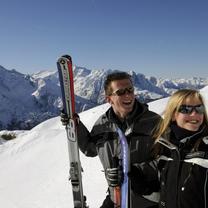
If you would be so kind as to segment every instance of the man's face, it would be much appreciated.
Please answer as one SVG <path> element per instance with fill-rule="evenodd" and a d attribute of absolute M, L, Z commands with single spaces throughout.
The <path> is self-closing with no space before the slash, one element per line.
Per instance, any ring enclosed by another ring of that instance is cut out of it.
<path fill-rule="evenodd" d="M 135 97 L 132 83 L 131 82 L 129 79 L 122 79 L 124 80 L 120 80 L 112 81 L 111 84 L 112 94 L 106 97 L 108 102 L 110 103 L 116 115 L 120 118 L 125 118 L 129 112 L 130 113 L 133 109 L 134 104 L 135 100 Z"/>

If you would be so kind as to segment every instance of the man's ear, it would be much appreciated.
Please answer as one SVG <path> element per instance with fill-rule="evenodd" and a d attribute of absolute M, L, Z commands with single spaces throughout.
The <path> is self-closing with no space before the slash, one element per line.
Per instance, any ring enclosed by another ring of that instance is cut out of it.
<path fill-rule="evenodd" d="M 112 104 L 112 101 L 110 96 L 106 96 L 105 98 L 106 102 L 109 102 L 107 103 Z"/>

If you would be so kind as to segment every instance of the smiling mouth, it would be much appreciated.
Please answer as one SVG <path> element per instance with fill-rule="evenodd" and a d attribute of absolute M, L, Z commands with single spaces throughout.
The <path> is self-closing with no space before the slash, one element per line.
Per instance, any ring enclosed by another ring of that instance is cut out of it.
<path fill-rule="evenodd" d="M 132 104 L 132 101 L 123 101 L 122 103 L 127 106 Z"/>
<path fill-rule="evenodd" d="M 189 120 L 191 121 L 187 121 L 187 123 L 196 124 L 200 123 L 199 122 L 199 120 Z"/>

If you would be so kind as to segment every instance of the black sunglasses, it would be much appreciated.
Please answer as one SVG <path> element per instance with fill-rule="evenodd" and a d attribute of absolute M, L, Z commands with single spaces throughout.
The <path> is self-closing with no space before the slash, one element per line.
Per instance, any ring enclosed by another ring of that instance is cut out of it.
<path fill-rule="evenodd" d="M 178 110 L 178 112 L 182 113 L 183 114 L 191 114 L 195 109 L 195 112 L 199 114 L 203 114 L 205 112 L 205 108 L 204 105 L 201 104 L 199 105 L 194 106 L 190 105 L 181 105 Z"/>
<path fill-rule="evenodd" d="M 134 88 L 133 87 L 129 87 L 127 88 L 119 89 L 111 93 L 111 95 L 115 95 L 120 96 L 127 94 L 126 93 L 130 94 L 134 93 Z"/>

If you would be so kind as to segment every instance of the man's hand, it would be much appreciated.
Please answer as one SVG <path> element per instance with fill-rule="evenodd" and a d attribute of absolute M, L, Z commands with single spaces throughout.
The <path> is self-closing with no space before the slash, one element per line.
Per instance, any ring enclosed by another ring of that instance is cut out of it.
<path fill-rule="evenodd" d="M 62 110 L 60 115 L 61 119 L 62 125 L 67 126 L 65 125 L 69 124 L 69 118 L 67 114 L 63 112 L 65 111 Z"/>
<path fill-rule="evenodd" d="M 65 126 L 69 124 L 69 121 L 70 119 L 66 113 L 62 110 L 60 115 L 62 124 L 63 125 Z M 76 125 L 80 124 L 79 123 L 79 115 L 76 113 L 74 113 L 73 118 L 75 122 Z"/>
<path fill-rule="evenodd" d="M 123 172 L 121 166 L 120 166 L 116 168 L 107 168 L 105 172 L 106 174 L 106 178 L 108 182 L 108 185 L 112 187 L 120 186 L 122 184 L 124 176 L 123 177 Z"/>

